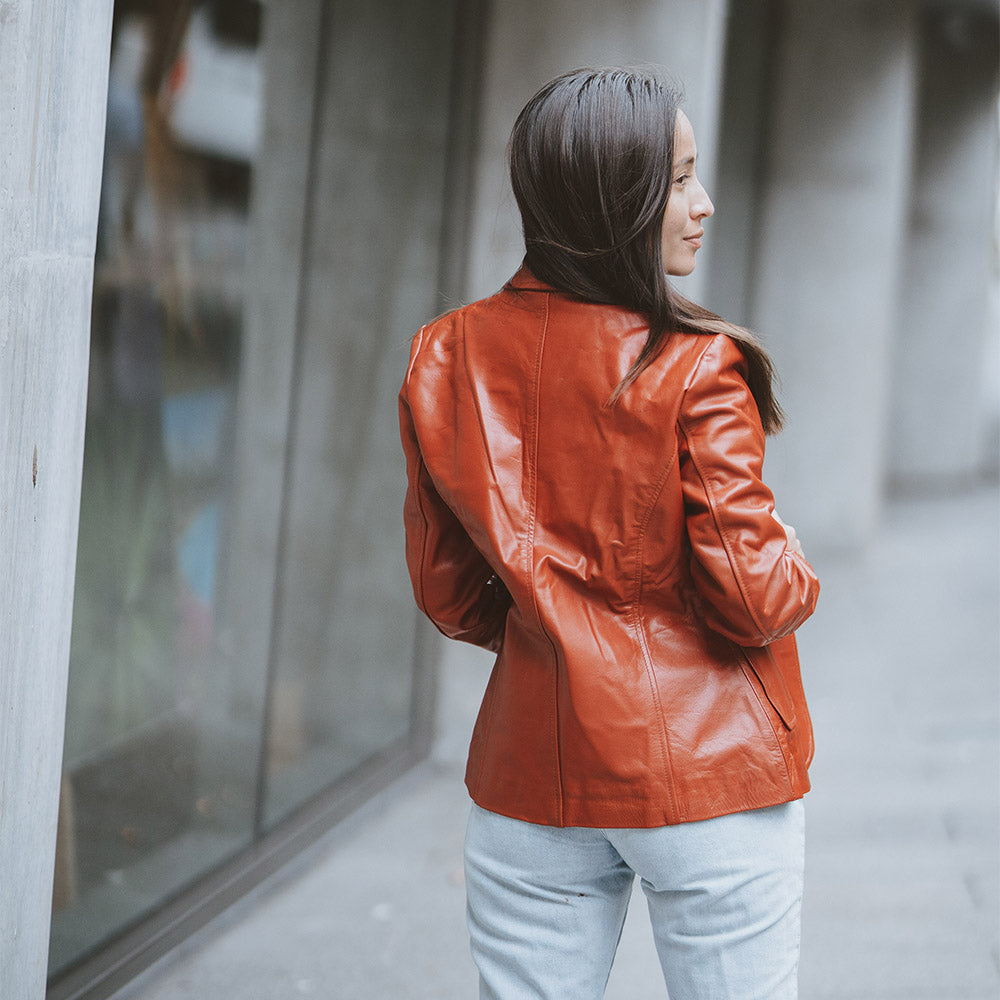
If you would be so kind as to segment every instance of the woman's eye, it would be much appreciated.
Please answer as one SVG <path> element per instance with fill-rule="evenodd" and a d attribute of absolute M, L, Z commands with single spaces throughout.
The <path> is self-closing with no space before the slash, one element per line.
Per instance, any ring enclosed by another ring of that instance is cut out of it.
<path fill-rule="evenodd" d="M 680 176 L 675 179 L 674 183 L 679 185 L 683 185 L 689 178 L 690 175 L 685 174 Z"/>

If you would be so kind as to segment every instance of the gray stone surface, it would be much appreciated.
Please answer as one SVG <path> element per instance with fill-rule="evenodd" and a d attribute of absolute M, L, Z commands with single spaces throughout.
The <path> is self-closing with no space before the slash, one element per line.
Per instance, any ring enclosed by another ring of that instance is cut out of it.
<path fill-rule="evenodd" d="M 998 942 L 998 711 L 998 495 L 993 485 L 961 494 L 890 502 L 879 537 L 862 556 L 813 556 L 824 585 L 817 615 L 800 631 L 800 644 L 817 733 L 814 791 L 806 798 L 809 830 L 801 995 L 806 1000 L 995 1000 L 1000 988 Z M 465 746 L 490 664 L 474 651 L 451 645 L 442 662 L 441 732 L 432 760 L 400 781 L 275 878 L 118 994 L 117 1000 L 186 1000 L 214 996 L 259 1000 L 310 996 L 346 1000 L 456 1000 L 475 996 L 476 976 L 466 946 L 461 866 L 462 829 L 468 806 L 461 778 Z M 610 1000 L 651 1000 L 665 996 L 640 896 L 630 913 L 608 993 Z"/>
<path fill-rule="evenodd" d="M 0 711 L 0 996 L 18 1000 L 40 1000 L 44 993 L 60 782 L 84 428 L 88 344 L 112 8 L 111 0 L 72 5 L 6 0 L 0 4 L 0 419 Z"/>
<path fill-rule="evenodd" d="M 753 261 L 751 328 L 761 332 L 782 376 L 782 403 L 789 427 L 768 449 L 767 480 L 782 501 L 779 512 L 803 534 L 827 546 L 862 547 L 879 524 L 884 475 L 887 387 L 896 362 L 891 352 L 908 200 L 908 174 L 915 87 L 914 5 L 861 0 L 832 4 L 817 0 L 797 0 L 783 19 L 767 93 L 770 123 L 764 148 L 765 172 L 748 259 Z"/>

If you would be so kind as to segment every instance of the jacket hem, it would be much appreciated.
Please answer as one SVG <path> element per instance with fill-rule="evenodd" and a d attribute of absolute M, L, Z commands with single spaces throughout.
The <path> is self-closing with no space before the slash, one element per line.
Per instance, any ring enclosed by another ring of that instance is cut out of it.
<path fill-rule="evenodd" d="M 779 794 L 734 800 L 723 799 L 699 807 L 686 809 L 683 815 L 673 814 L 659 801 L 626 803 L 619 799 L 592 799 L 582 800 L 563 797 L 561 809 L 556 803 L 551 810 L 543 808 L 528 808 L 492 798 L 480 790 L 474 795 L 470 788 L 470 797 L 475 804 L 488 811 L 533 824 L 558 828 L 575 827 L 606 829 L 645 829 L 702 821 L 736 813 L 771 807 L 800 799 L 809 791 L 810 785 L 806 778 L 803 787 L 793 787 Z M 561 810 L 562 821 L 555 817 Z"/>

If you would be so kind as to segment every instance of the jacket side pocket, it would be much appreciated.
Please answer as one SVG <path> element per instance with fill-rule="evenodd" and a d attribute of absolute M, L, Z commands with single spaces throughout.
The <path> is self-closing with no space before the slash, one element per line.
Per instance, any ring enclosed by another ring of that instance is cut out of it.
<path fill-rule="evenodd" d="M 740 647 L 744 660 L 762 687 L 768 700 L 781 719 L 787 729 L 791 730 L 795 727 L 797 720 L 796 712 L 792 696 L 785 678 L 769 647 Z"/>

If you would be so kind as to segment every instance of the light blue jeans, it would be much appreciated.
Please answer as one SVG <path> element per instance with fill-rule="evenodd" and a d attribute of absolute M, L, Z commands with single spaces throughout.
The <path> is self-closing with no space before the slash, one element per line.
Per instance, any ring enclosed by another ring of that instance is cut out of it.
<path fill-rule="evenodd" d="M 473 957 L 480 970 L 480 1000 L 597 1000 L 603 998 L 636 874 L 641 880 L 670 1000 L 796 1000 L 804 858 L 804 814 L 802 801 L 702 821 L 649 829 L 558 828 L 531 824 L 473 807 L 467 832 L 465 855 L 468 915 Z"/>

